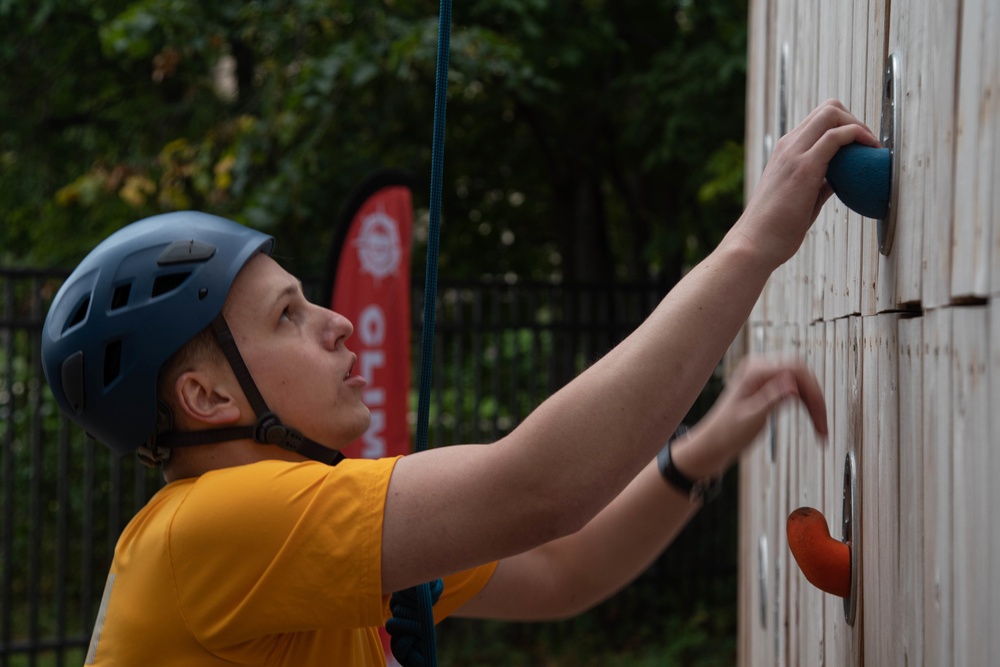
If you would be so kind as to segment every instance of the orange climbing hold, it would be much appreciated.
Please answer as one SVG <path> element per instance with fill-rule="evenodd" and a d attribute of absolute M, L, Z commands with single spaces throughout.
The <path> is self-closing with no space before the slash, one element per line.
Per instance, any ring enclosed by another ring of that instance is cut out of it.
<path fill-rule="evenodd" d="M 844 598 L 849 597 L 851 586 L 851 555 L 848 545 L 831 537 L 825 517 L 816 509 L 805 507 L 792 511 L 787 520 L 786 529 L 789 546 L 794 557 L 806 579 L 820 590 Z"/>

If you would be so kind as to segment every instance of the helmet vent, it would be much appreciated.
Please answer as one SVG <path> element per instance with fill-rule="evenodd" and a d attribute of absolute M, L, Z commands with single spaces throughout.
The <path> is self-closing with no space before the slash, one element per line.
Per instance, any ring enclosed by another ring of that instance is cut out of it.
<path fill-rule="evenodd" d="M 85 406 L 84 360 L 82 351 L 76 351 L 64 360 L 61 366 L 61 375 L 64 395 L 71 409 L 77 414 L 81 414 Z"/>
<path fill-rule="evenodd" d="M 84 321 L 87 314 L 90 302 L 90 296 L 89 294 L 84 297 L 79 305 L 74 312 L 73 316 L 68 320 L 63 328 L 63 332 L 65 332 L 69 329 Z"/>
<path fill-rule="evenodd" d="M 120 375 L 121 367 L 122 345 L 120 339 L 109 343 L 105 346 L 104 357 L 104 370 L 103 383 L 106 388 Z"/>
<path fill-rule="evenodd" d="M 112 298 L 110 308 L 113 311 L 121 308 L 127 305 L 131 289 L 131 283 L 126 283 L 115 288 Z"/>
<path fill-rule="evenodd" d="M 154 298 L 173 291 L 181 286 L 186 279 L 191 275 L 191 272 L 184 272 L 158 276 L 154 281 L 151 296 Z"/>

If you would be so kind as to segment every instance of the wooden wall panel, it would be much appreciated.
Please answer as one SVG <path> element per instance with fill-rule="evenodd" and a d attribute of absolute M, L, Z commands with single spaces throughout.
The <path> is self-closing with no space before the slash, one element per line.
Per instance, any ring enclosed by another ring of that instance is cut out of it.
<path fill-rule="evenodd" d="M 923 577 L 924 647 L 925 665 L 951 665 L 953 644 L 952 621 L 953 612 L 952 589 L 952 546 L 953 542 L 951 509 L 952 487 L 952 459 L 951 455 L 952 423 L 951 401 L 952 389 L 952 320 L 949 308 L 926 312 L 924 317 L 922 369 L 925 382 L 921 423 L 923 434 L 923 469 L 931 474 L 925 474 L 923 482 L 924 503 L 923 534 L 924 573 Z"/>
<path fill-rule="evenodd" d="M 752 479 L 755 486 L 746 488 L 760 509 L 753 520 L 753 532 L 749 537 L 752 560 L 742 562 L 741 586 L 748 588 L 747 598 L 752 602 L 746 611 L 743 625 L 752 629 L 753 637 L 747 655 L 748 661 L 745 665 L 776 664 L 776 658 L 777 588 L 776 555 L 780 546 L 775 533 L 776 519 L 776 491 L 779 483 L 773 446 L 778 437 L 775 420 L 771 419 L 768 425 L 763 446 L 748 453 L 749 463 L 757 467 L 757 473 Z M 754 326 L 750 346 L 751 354 L 765 355 L 769 353 L 769 339 L 774 330 L 770 327 Z"/>
<path fill-rule="evenodd" d="M 918 68 L 922 66 L 923 49 L 927 38 L 924 5 L 938 0 L 913 0 L 914 9 L 906 11 L 890 11 L 889 19 L 887 59 L 890 54 L 897 54 L 900 65 L 898 80 L 902 87 L 900 115 L 900 125 L 898 129 L 896 158 L 899 170 L 895 240 L 889 257 L 880 257 L 879 310 L 896 310 L 901 303 L 917 302 L 921 300 L 923 217 L 924 212 L 922 194 L 924 167 L 929 161 L 923 151 L 922 125 L 929 121 L 924 115 L 924 106 L 929 102 L 925 98 L 930 91 L 924 85 Z"/>
<path fill-rule="evenodd" d="M 824 321 L 826 309 L 832 307 L 829 287 L 836 278 L 838 267 L 832 255 L 837 229 L 834 213 L 835 206 L 825 206 L 808 234 L 812 246 L 810 255 L 805 258 L 809 292 L 809 317 L 806 322 Z M 837 18 L 842 11 L 841 3 L 816 3 L 811 9 L 813 49 L 813 84 L 810 98 L 807 102 L 808 112 L 825 99 L 838 96 L 836 88 L 840 66 L 836 32 L 828 27 L 838 24 Z M 814 3 L 800 3 L 804 5 L 811 5 Z"/>
<path fill-rule="evenodd" d="M 841 318 L 827 325 L 833 329 L 833 360 L 831 372 L 829 361 L 826 376 L 826 398 L 831 418 L 831 432 L 828 448 L 830 455 L 827 477 L 827 501 L 823 512 L 830 522 L 832 534 L 839 537 L 842 529 L 843 513 L 843 488 L 842 483 L 844 462 L 848 452 L 859 454 L 858 446 L 861 441 L 861 417 L 863 405 L 861 393 L 862 381 L 861 365 L 862 355 L 861 318 Z M 846 624 L 842 600 L 833 596 L 825 596 L 826 644 L 826 662 L 831 665 L 848 664 L 847 656 L 860 655 L 853 648 L 854 629 Z"/>
<path fill-rule="evenodd" d="M 769 538 L 774 547 L 772 558 L 771 586 L 773 594 L 771 605 L 772 620 L 770 624 L 769 639 L 773 641 L 773 664 L 781 666 L 788 664 L 788 559 L 787 552 L 784 548 L 783 523 L 788 503 L 787 499 L 790 479 L 787 453 L 790 431 L 787 417 L 779 413 L 772 417 L 773 436 L 771 458 L 772 486 L 770 490 L 770 521 L 768 525 Z M 772 326 L 766 340 L 768 353 L 786 349 L 786 326 Z"/>
<path fill-rule="evenodd" d="M 885 62 L 887 0 L 868 0 L 866 14 L 855 10 L 855 30 L 866 36 L 865 49 L 863 88 L 859 97 L 855 98 L 854 113 L 871 129 L 878 133 L 881 116 L 881 84 Z M 880 287 L 885 290 L 886 284 L 884 277 L 880 282 L 880 275 L 884 275 L 885 271 L 881 264 L 882 258 L 878 250 L 877 236 L 870 220 L 864 219 L 864 230 L 861 240 L 862 279 L 861 296 L 861 315 L 872 315 L 886 308 L 880 303 Z"/>
<path fill-rule="evenodd" d="M 772 64 L 774 60 L 773 2 L 769 0 L 751 0 L 748 10 L 748 23 L 749 27 L 748 44 L 746 121 L 744 185 L 744 202 L 749 201 L 764 169 L 775 140 L 773 136 L 773 109 L 774 81 Z M 751 323 L 764 321 L 766 317 L 766 297 L 768 290 L 765 286 L 762 296 L 754 306 L 749 319 Z"/>
<path fill-rule="evenodd" d="M 789 442 L 797 461 L 796 492 L 792 499 L 785 517 L 799 507 L 810 507 L 818 509 L 832 522 L 837 521 L 824 505 L 825 489 L 828 479 L 819 440 L 806 410 L 796 405 L 790 415 L 797 436 Z M 816 664 L 822 660 L 824 635 L 824 594 L 806 581 L 802 576 L 789 552 L 790 574 L 795 577 L 798 587 L 796 623 L 799 627 L 796 635 L 799 639 L 797 655 L 793 663 L 797 665 Z M 800 325 L 797 329 L 801 344 L 798 356 L 803 359 L 823 387 L 826 367 L 823 349 L 826 326 L 822 323 L 816 325 Z M 836 535 L 840 525 L 833 523 L 830 530 Z"/>
<path fill-rule="evenodd" d="M 883 613 L 877 585 L 879 544 L 878 535 L 879 524 L 877 510 L 879 503 L 877 479 L 878 461 L 877 457 L 878 415 L 874 408 L 878 405 L 876 389 L 878 382 L 878 366 L 876 357 L 877 339 L 877 317 L 873 315 L 862 319 L 861 369 L 862 373 L 862 426 L 861 437 L 856 446 L 858 483 L 861 505 L 859 533 L 860 539 L 851 556 L 860 557 L 861 577 L 858 588 L 860 608 L 865 622 L 870 618 L 875 622 Z M 877 650 L 876 638 L 870 633 L 862 633 L 863 655 L 874 656 Z"/>
<path fill-rule="evenodd" d="M 781 486 L 778 490 L 779 507 L 776 514 L 779 551 L 778 555 L 782 573 L 781 580 L 782 589 L 779 595 L 779 644 L 781 652 L 780 663 L 789 667 L 799 664 L 799 649 L 802 639 L 802 632 L 798 622 L 801 615 L 800 589 L 803 582 L 794 560 L 786 546 L 785 522 L 791 511 L 797 506 L 799 466 L 796 444 L 798 436 L 795 417 L 792 411 L 782 411 L 776 422 L 778 426 L 777 453 Z M 796 346 L 798 335 L 794 327 L 785 327 L 786 345 Z"/>
<path fill-rule="evenodd" d="M 739 505 L 739 548 L 741 568 L 738 591 L 738 629 L 737 664 L 743 666 L 767 664 L 767 657 L 764 653 L 766 643 L 757 640 L 764 628 L 765 617 L 760 611 L 763 604 L 759 573 L 768 569 L 768 550 L 775 546 L 765 543 L 761 554 L 765 515 L 756 509 L 766 506 L 767 465 L 765 459 L 767 447 L 757 442 L 742 459 L 739 468 L 739 485 L 742 501 Z M 770 144 L 771 70 L 773 44 L 774 43 L 770 0 L 751 0 L 748 9 L 748 44 L 744 200 L 748 201 L 766 164 Z M 726 362 L 728 374 L 745 355 L 762 354 L 764 328 L 751 325 L 764 319 L 765 301 L 762 297 L 755 305 L 749 319 L 750 326 L 744 327 L 739 338 L 730 349 Z M 769 438 L 769 432 L 762 437 Z"/>
<path fill-rule="evenodd" d="M 775 598 L 773 565 L 775 551 L 778 547 L 774 533 L 773 493 L 775 486 L 771 444 L 776 436 L 770 423 L 759 441 L 749 449 L 740 462 L 740 482 L 741 496 L 749 498 L 749 502 L 741 502 L 740 553 L 744 555 L 741 562 L 739 624 L 740 637 L 738 657 L 739 664 L 748 666 L 774 663 L 774 642 L 768 640 L 768 634 L 776 626 L 772 610 Z M 765 326 L 753 326 L 749 336 L 749 352 L 752 356 L 765 354 Z M 757 511 L 762 508 L 768 508 L 767 512 Z"/>
<path fill-rule="evenodd" d="M 863 317 L 851 317 L 848 324 L 848 338 L 847 361 L 848 368 L 847 405 L 847 422 L 850 432 L 848 450 L 854 453 L 857 463 L 861 462 L 863 452 L 862 445 L 864 434 L 865 393 L 863 388 L 864 374 Z M 851 635 L 851 648 L 852 664 L 861 665 L 864 646 L 864 629 L 865 608 L 859 599 L 857 603 L 857 615 Z M 858 567 L 859 572 L 858 595 L 863 588 L 864 566 L 863 560 Z M 863 509 L 864 501 L 863 494 L 858 500 Z M 863 520 L 859 530 L 864 530 Z"/>
<path fill-rule="evenodd" d="M 988 368 L 990 404 L 989 411 L 988 433 L 992 436 L 988 444 L 989 469 L 992 482 L 989 486 L 987 505 L 995 511 L 1000 507 L 1000 486 L 997 482 L 1000 478 L 1000 439 L 996 435 L 1000 430 L 1000 302 L 995 300 L 990 303 L 990 326 L 988 338 L 990 363 Z M 1000 618 L 1000 530 L 996 529 L 997 522 L 994 517 L 992 529 L 988 531 L 991 535 L 988 589 L 991 606 L 989 617 L 995 621 Z M 990 654 L 991 658 L 995 663 L 1000 657 L 1000 632 L 995 631 L 991 632 Z"/>
<path fill-rule="evenodd" d="M 991 258 L 990 262 L 991 270 L 991 295 L 995 296 L 1000 295 L 1000 267 L 995 266 L 1000 262 L 1000 188 L 993 187 L 993 196 L 991 236 Z M 995 96 L 1000 95 L 1000 49 L 993 43 L 990 49 L 990 56 L 994 61 L 994 79 L 988 84 L 991 95 Z M 993 162 L 994 173 L 1000 175 L 1000 146 L 994 151 Z M 1000 17 L 994 17 L 992 35 L 1000 34 Z"/>
<path fill-rule="evenodd" d="M 848 212 L 848 272 L 851 277 L 850 315 L 874 311 L 868 304 L 874 303 L 874 276 L 871 272 L 871 259 L 867 255 L 871 250 L 871 244 L 866 240 L 875 233 L 870 223 L 854 212 Z M 868 98 L 871 93 L 868 78 L 868 65 L 870 0 L 854 0 L 850 31 L 852 46 L 851 54 L 850 111 L 877 132 L 877 122 L 872 126 L 872 120 L 867 117 L 869 107 Z"/>
<path fill-rule="evenodd" d="M 792 2 L 794 26 L 791 32 L 789 107 L 788 130 L 795 128 L 816 105 L 817 87 L 817 47 L 819 40 L 817 28 L 817 16 L 819 3 L 803 2 Z M 812 321 L 812 279 L 815 271 L 816 231 L 813 227 L 808 233 L 799 251 L 787 264 L 791 273 L 790 305 L 792 309 L 787 322 L 795 324 Z"/>
<path fill-rule="evenodd" d="M 853 317 L 837 322 L 837 385 L 834 397 L 834 409 L 836 416 L 834 447 L 837 464 L 835 477 L 831 482 L 838 491 L 837 496 L 843 501 L 843 478 L 844 462 L 849 451 L 854 454 L 856 462 L 860 465 L 863 459 L 865 397 L 863 389 L 865 377 L 864 364 L 864 320 L 860 317 Z M 865 608 L 860 606 L 853 626 L 848 626 L 843 615 L 843 601 L 838 599 L 837 603 L 841 612 L 834 620 L 835 626 L 843 629 L 837 636 L 839 652 L 850 657 L 850 664 L 860 664 L 863 648 Z M 833 507 L 833 515 L 843 521 L 843 508 Z M 863 579 L 858 588 L 860 594 L 863 590 Z M 864 507 L 863 489 L 860 501 Z M 862 561 L 861 576 L 865 575 Z M 864 521 L 859 529 L 864 531 Z"/>
<path fill-rule="evenodd" d="M 997 213 L 994 209 L 994 195 L 999 174 L 994 169 L 1000 123 L 998 108 L 1000 92 L 1000 61 L 987 45 L 996 41 L 1000 22 L 1000 6 L 995 2 L 971 2 L 964 5 L 961 26 L 962 43 L 959 48 L 960 72 L 958 79 L 954 203 L 954 223 L 951 265 L 951 294 L 952 298 L 983 297 L 989 295 L 993 222 Z"/>
<path fill-rule="evenodd" d="M 765 137 L 769 132 L 768 122 L 768 94 L 770 82 L 768 77 L 769 51 L 771 42 L 768 21 L 768 0 L 751 0 L 748 10 L 748 23 L 749 27 L 747 65 L 746 129 L 745 156 L 744 200 L 748 200 L 756 185 L 766 162 Z"/>
<path fill-rule="evenodd" d="M 827 472 L 821 509 L 830 523 L 831 533 L 834 537 L 840 538 L 842 511 L 842 490 L 838 488 L 836 471 L 841 470 L 846 452 L 846 441 L 839 411 L 846 396 L 847 378 L 846 350 L 847 318 L 825 322 L 824 344 L 825 368 L 823 387 L 828 411 L 829 435 L 822 448 L 823 466 Z M 823 664 L 845 664 L 846 658 L 844 620 L 842 605 L 839 599 L 825 594 L 823 598 Z"/>
<path fill-rule="evenodd" d="M 792 66 L 791 43 L 794 38 L 795 21 L 794 4 L 789 0 L 768 0 L 767 8 L 768 42 L 767 48 L 770 59 L 767 65 L 768 77 L 767 104 L 765 124 L 767 144 L 773 148 L 788 129 L 787 124 L 790 120 L 790 103 L 788 90 L 791 86 Z M 768 305 L 786 303 L 790 282 L 786 277 L 789 268 L 787 263 L 771 277 L 752 315 L 752 321 L 785 324 L 790 314 L 779 306 L 773 308 Z M 786 117 L 786 127 L 781 126 L 781 118 L 783 109 Z"/>
<path fill-rule="evenodd" d="M 990 444 L 997 437 L 988 432 L 989 381 L 986 372 L 988 361 L 988 309 L 984 307 L 965 307 L 953 309 L 953 434 L 952 443 L 953 465 L 953 495 L 952 518 L 953 525 L 954 619 L 954 667 L 969 667 L 993 664 L 987 655 L 990 644 L 990 633 L 996 631 L 996 619 L 991 618 L 989 594 L 991 536 L 997 529 L 995 507 L 989 507 L 989 488 L 995 481 L 990 478 L 989 458 Z"/>
<path fill-rule="evenodd" d="M 868 562 L 875 564 L 878 570 L 876 587 L 882 614 L 875 618 L 870 618 L 865 632 L 877 638 L 879 665 L 902 665 L 900 611 L 901 601 L 899 582 L 899 505 L 900 493 L 899 460 L 900 439 L 899 428 L 899 402 L 898 315 L 892 314 L 876 317 L 877 344 L 874 361 L 878 367 L 877 400 L 870 397 L 865 400 L 866 410 L 876 409 L 878 417 L 878 432 L 876 440 L 866 440 L 865 449 L 876 449 L 876 468 L 867 470 L 865 476 L 875 478 L 878 489 L 878 505 L 872 512 L 877 518 L 878 546 L 877 556 Z"/>
<path fill-rule="evenodd" d="M 923 318 L 909 318 L 899 320 L 899 564 L 899 609 L 901 653 L 901 664 L 917 667 L 924 665 L 923 652 L 923 485 L 924 479 L 921 422 L 924 383 L 922 358 L 923 336 Z"/>
<path fill-rule="evenodd" d="M 741 458 L 739 466 L 739 484 L 741 499 L 739 506 L 739 537 L 740 571 L 738 593 L 738 625 L 737 664 L 741 666 L 760 664 L 763 659 L 763 643 L 759 638 L 766 627 L 766 612 L 760 609 L 766 605 L 766 596 L 761 589 L 766 589 L 766 581 L 759 575 L 768 571 L 768 543 L 762 543 L 764 536 L 762 525 L 766 515 L 757 509 L 766 506 L 764 474 L 767 469 L 761 460 L 763 447 L 754 447 Z"/>
<path fill-rule="evenodd" d="M 939 307 L 950 303 L 950 287 L 953 192 L 954 188 L 955 106 L 958 37 L 959 33 L 959 7 L 973 5 L 973 0 L 964 3 L 922 0 L 919 10 L 927 26 L 923 43 L 910 45 L 907 61 L 913 64 L 904 64 L 906 81 L 912 78 L 919 89 L 921 122 L 918 129 L 917 155 L 923 176 L 918 189 L 899 193 L 909 197 L 922 198 L 923 252 L 922 302 L 924 308 Z M 982 4 L 991 0 L 974 0 Z M 907 105 L 913 103 L 907 98 Z"/>
<path fill-rule="evenodd" d="M 792 0 L 760 0 L 751 19 L 769 43 L 751 49 L 771 62 L 753 65 L 767 80 L 765 117 L 747 125 L 779 135 L 781 52 L 787 44 L 788 128 L 794 127 L 820 100 L 836 96 L 873 129 L 879 130 L 886 54 L 899 53 L 903 99 L 897 158 L 902 169 L 896 243 L 888 259 L 878 253 L 875 221 L 860 218 L 831 200 L 798 253 L 772 276 L 749 321 L 750 352 L 803 357 L 824 386 L 830 417 L 830 441 L 824 449 L 815 439 L 805 413 L 783 410 L 770 423 L 767 442 L 743 462 L 754 469 L 741 473 L 754 509 L 741 508 L 741 539 L 751 563 L 741 563 L 741 664 L 1000 665 L 1000 528 L 991 513 L 1000 503 L 1000 327 L 1000 269 L 993 268 L 1000 260 L 1000 49 L 1000 2 L 971 0 L 960 3 L 914 0 L 904 6 L 884 0 L 854 0 L 849 3 L 797 3 Z M 842 600 L 819 593 L 802 577 L 788 550 L 783 523 L 797 506 L 819 507 L 835 535 L 840 533 L 843 463 L 848 450 L 857 456 L 860 482 L 860 594 L 855 625 L 845 624 Z M 760 146 L 748 152 L 748 170 L 763 155 L 763 141 Z M 761 558 L 760 537 L 767 538 L 767 558 Z M 763 599 L 759 572 L 767 573 Z"/>

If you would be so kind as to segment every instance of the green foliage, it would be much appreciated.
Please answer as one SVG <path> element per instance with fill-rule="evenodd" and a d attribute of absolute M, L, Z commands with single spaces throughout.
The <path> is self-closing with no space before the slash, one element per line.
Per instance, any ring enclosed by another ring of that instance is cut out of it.
<path fill-rule="evenodd" d="M 427 0 L 381 2 L 132 0 L 37 2 L 5 0 L 0 6 L 0 197 L 5 212 L 0 241 L 0 263 L 72 265 L 103 235 L 131 220 L 160 211 L 191 207 L 227 215 L 278 234 L 279 250 L 299 273 L 318 276 L 338 209 L 358 180 L 382 165 L 404 168 L 416 175 L 416 205 L 426 206 L 438 3 Z M 741 169 L 734 155 L 742 139 L 746 2 L 548 2 L 544 0 L 480 0 L 456 8 L 450 69 L 442 273 L 454 277 L 501 275 L 548 279 L 558 276 L 602 280 L 660 275 L 668 282 L 707 251 L 739 213 Z"/>
<path fill-rule="evenodd" d="M 431 0 L 385 0 L 381 2 L 133 0 L 0 0 L 0 266 L 72 265 L 110 231 L 148 214 L 190 207 L 227 215 L 278 235 L 278 252 L 291 269 L 306 277 L 320 274 L 337 211 L 360 178 L 383 165 L 407 169 L 416 176 L 417 259 L 425 232 L 438 4 Z M 741 210 L 746 0 L 603 1 L 476 0 L 456 7 L 450 70 L 441 269 L 444 277 L 606 280 L 658 276 L 668 284 L 716 243 Z M 0 360 L 0 436 L 10 439 L 19 503 L 41 497 L 44 520 L 64 520 L 74 541 L 61 547 L 48 533 L 32 544 L 31 513 L 17 506 L 17 562 L 3 567 L 21 601 L 31 580 L 47 595 L 54 581 L 49 573 L 33 581 L 29 556 L 50 560 L 60 547 L 79 568 L 86 522 L 93 521 L 90 539 L 109 543 L 126 517 L 111 516 L 110 496 L 131 491 L 98 485 L 89 506 L 81 493 L 59 500 L 59 466 L 78 479 L 89 464 L 98 480 L 149 479 L 104 457 L 65 457 L 65 451 L 85 452 L 90 445 L 63 431 L 46 388 L 31 384 L 33 354 L 26 339 L 14 342 L 15 358 Z M 633 607 L 611 607 L 574 625 L 577 639 L 563 642 L 559 624 L 487 656 L 523 656 L 527 664 L 664 664 L 664 656 L 676 656 L 677 664 L 697 664 L 691 643 L 732 654 L 715 621 L 723 617 L 716 606 L 704 615 L 672 610 L 636 638 L 616 635 L 609 646 L 635 662 L 620 662 L 584 638 L 615 624 Z M 509 373 L 525 368 L 529 348 L 543 357 L 559 353 L 553 341 L 524 329 L 503 334 L 474 360 L 470 349 L 448 368 L 460 378 L 482 372 L 503 389 Z M 442 391 L 434 421 L 457 427 L 460 414 L 502 430 L 522 417 L 546 390 L 546 374 L 535 371 L 538 387 L 470 405 L 469 393 Z M 99 594 L 106 563 L 97 562 L 94 591 L 68 591 L 79 606 Z M 31 478 L 33 459 L 40 459 L 44 474 Z M 13 630 L 22 635 L 28 618 L 22 615 Z M 569 644 L 577 653 L 556 653 Z"/>

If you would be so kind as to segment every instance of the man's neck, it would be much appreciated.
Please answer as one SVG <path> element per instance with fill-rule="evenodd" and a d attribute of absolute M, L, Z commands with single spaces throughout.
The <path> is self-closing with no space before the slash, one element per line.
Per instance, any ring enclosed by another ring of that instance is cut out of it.
<path fill-rule="evenodd" d="M 298 454 L 276 446 L 257 444 L 250 440 L 241 440 L 228 442 L 178 448 L 173 451 L 171 457 L 164 465 L 163 472 L 164 478 L 168 483 L 182 479 L 197 477 L 209 471 L 244 465 L 266 460 L 277 460 L 295 462 L 300 462 L 308 460 Z"/>

